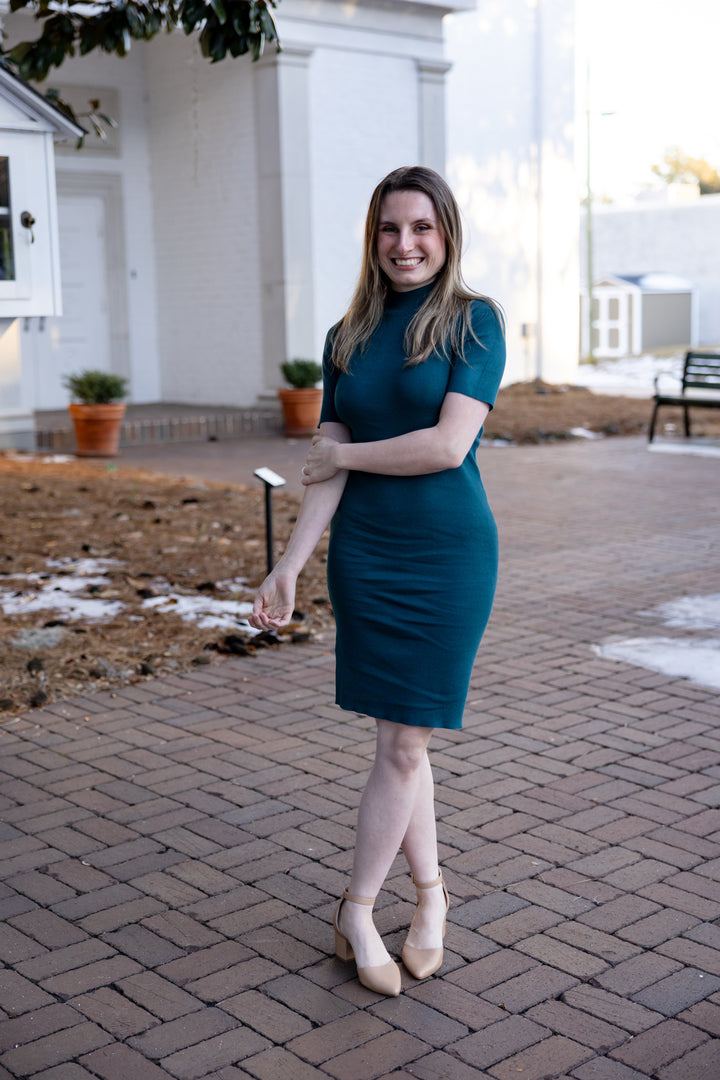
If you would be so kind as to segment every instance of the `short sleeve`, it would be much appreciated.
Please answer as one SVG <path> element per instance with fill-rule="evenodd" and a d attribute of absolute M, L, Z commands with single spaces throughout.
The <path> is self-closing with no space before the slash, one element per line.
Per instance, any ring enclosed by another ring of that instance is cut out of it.
<path fill-rule="evenodd" d="M 471 309 L 471 324 L 477 341 L 468 335 L 465 345 L 465 358 L 453 358 L 453 367 L 447 387 L 448 391 L 462 394 L 484 402 L 493 407 L 505 367 L 506 349 L 503 323 L 499 314 L 484 300 L 474 300 Z"/>
<path fill-rule="evenodd" d="M 340 422 L 335 407 L 335 392 L 339 373 L 337 368 L 331 363 L 332 345 L 332 330 L 327 335 L 324 348 L 322 361 L 323 377 L 323 399 L 321 411 L 320 422 Z"/>

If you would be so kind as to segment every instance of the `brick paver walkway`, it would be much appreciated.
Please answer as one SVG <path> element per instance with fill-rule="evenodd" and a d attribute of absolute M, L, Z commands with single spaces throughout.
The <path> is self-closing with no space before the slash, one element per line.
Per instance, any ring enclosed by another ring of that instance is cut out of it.
<path fill-rule="evenodd" d="M 720 471 L 714 459 L 648 454 L 641 439 L 483 452 L 483 465 L 502 533 L 503 573 L 496 609 L 476 667 L 464 732 L 433 737 L 442 859 L 451 896 L 445 964 L 438 975 L 418 985 L 406 975 L 399 999 L 376 998 L 331 953 L 331 916 L 350 864 L 354 816 L 372 748 L 372 721 L 342 713 L 332 704 L 332 657 L 322 646 L 289 646 L 173 677 L 50 706 L 5 724 L 2 787 L 2 1034 L 0 1078 L 136 1080 L 368 1080 L 379 1077 L 516 1080 L 712 1080 L 720 1074 L 720 714 L 717 690 L 627 664 L 600 659 L 592 647 L 614 636 L 712 637 L 712 630 L 669 629 L 649 613 L 661 601 L 720 592 Z M 378 901 L 377 920 L 392 951 L 399 953 L 414 894 L 400 857 Z"/>

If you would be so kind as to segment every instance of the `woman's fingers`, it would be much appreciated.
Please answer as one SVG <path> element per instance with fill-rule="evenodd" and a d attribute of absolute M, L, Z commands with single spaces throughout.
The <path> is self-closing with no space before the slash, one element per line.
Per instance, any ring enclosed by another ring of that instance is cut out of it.
<path fill-rule="evenodd" d="M 294 607 L 294 580 L 285 576 L 270 575 L 262 584 L 258 590 L 255 597 L 252 614 L 248 618 L 248 622 L 254 629 L 263 630 L 273 630 L 288 624 L 291 620 Z"/>
<path fill-rule="evenodd" d="M 338 471 L 332 460 L 333 451 L 336 441 L 322 436 L 315 436 L 302 469 L 301 481 L 304 486 L 314 483 L 319 483 L 331 478 Z"/>

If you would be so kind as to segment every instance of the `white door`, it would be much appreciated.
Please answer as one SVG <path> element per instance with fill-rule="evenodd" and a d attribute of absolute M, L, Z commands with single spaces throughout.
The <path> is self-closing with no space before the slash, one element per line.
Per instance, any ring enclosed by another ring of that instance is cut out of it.
<path fill-rule="evenodd" d="M 64 409 L 70 400 L 62 381 L 64 376 L 88 369 L 110 370 L 111 362 L 106 263 L 105 217 L 104 200 L 97 195 L 63 195 L 58 198 L 59 236 L 63 310 L 61 317 L 27 320 L 26 325 L 34 372 L 34 408 L 42 410 Z"/>
<path fill-rule="evenodd" d="M 596 293 L 597 314 L 594 324 L 596 335 L 595 356 L 609 358 L 627 356 L 629 349 L 629 297 L 627 292 L 619 290 L 615 291 L 605 288 Z"/>

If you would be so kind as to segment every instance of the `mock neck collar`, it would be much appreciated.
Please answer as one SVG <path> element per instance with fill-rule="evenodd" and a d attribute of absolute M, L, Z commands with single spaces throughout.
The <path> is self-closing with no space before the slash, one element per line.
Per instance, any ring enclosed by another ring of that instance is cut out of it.
<path fill-rule="evenodd" d="M 388 287 L 385 303 L 386 311 L 407 313 L 418 311 L 435 286 L 437 279 L 433 279 L 432 281 L 415 289 L 404 291 L 397 291 Z"/>

